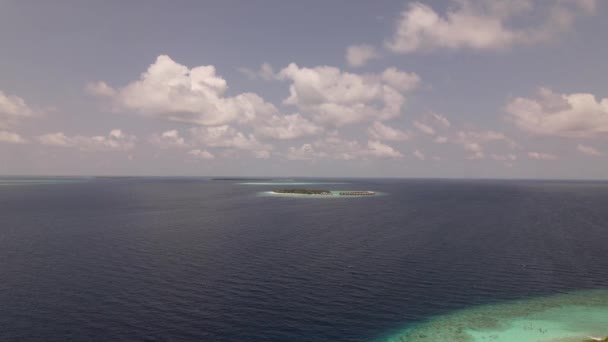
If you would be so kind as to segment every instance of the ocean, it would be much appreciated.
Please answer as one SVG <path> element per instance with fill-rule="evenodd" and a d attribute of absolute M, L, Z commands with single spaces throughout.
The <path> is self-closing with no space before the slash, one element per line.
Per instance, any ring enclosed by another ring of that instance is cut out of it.
<path fill-rule="evenodd" d="M 5 177 L 0 179 L 0 341 L 435 341 L 427 334 L 441 326 L 479 325 L 481 317 L 490 321 L 458 336 L 463 341 L 483 340 L 489 328 L 505 334 L 501 341 L 509 341 L 526 329 L 541 337 L 562 329 L 568 334 L 608 334 L 608 280 L 608 182 L 507 180 L 295 179 L 304 185 L 275 184 L 271 181 L 215 180 L 204 178 L 32 178 Z M 342 197 L 271 196 L 267 191 L 294 186 L 316 189 L 377 191 L 378 196 Z M 561 325 L 527 329 L 541 320 Z M 552 310 L 567 307 L 572 315 Z M 568 322 L 576 316 L 580 324 Z"/>

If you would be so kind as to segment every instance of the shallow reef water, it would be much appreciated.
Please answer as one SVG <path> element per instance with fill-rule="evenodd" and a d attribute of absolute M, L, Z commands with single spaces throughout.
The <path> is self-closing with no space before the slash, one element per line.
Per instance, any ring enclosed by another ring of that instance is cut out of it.
<path fill-rule="evenodd" d="M 608 290 L 588 290 L 577 292 L 503 303 L 483 305 L 461 310 L 450 314 L 440 316 L 425 322 L 409 327 L 386 340 L 388 342 L 420 342 L 427 341 L 478 342 L 485 341 L 506 342 L 581 342 L 593 337 L 603 337 L 608 336 Z"/>

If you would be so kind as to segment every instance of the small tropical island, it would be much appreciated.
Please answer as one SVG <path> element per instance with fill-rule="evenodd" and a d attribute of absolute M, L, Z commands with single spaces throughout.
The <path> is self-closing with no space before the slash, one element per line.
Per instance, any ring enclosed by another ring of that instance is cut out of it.
<path fill-rule="evenodd" d="M 301 189 L 284 189 L 280 190 L 276 190 L 272 192 L 282 194 L 293 194 L 312 195 L 332 195 L 332 192 L 327 190 L 321 190 Z"/>
<path fill-rule="evenodd" d="M 310 195 L 333 196 L 365 196 L 376 195 L 376 192 L 370 191 L 331 191 L 327 190 L 307 189 L 283 189 L 279 190 L 275 190 L 271 193 L 278 194 L 301 195 Z"/>

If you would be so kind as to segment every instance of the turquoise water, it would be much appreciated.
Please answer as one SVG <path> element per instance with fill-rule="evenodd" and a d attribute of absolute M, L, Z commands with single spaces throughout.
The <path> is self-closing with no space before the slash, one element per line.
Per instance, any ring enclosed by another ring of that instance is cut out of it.
<path fill-rule="evenodd" d="M 386 342 L 419 342 L 428 341 L 477 342 L 487 341 L 500 342 L 580 342 L 591 337 L 603 337 L 608 336 L 608 290 L 591 290 L 572 293 L 490 305 L 478 306 L 441 316 L 418 325 L 409 328 L 388 338 Z"/>
<path fill-rule="evenodd" d="M 342 184 L 346 184 L 348 183 L 334 182 L 301 182 L 276 181 L 272 182 L 246 182 L 240 183 L 238 184 L 245 185 L 254 185 L 267 186 L 288 185 L 329 185 Z"/>
<path fill-rule="evenodd" d="M 319 195 L 297 194 L 287 194 L 277 193 L 270 191 L 259 192 L 258 195 L 263 196 L 291 197 L 300 198 L 313 198 L 318 199 L 327 198 L 356 198 L 371 197 L 375 197 L 383 195 L 386 195 L 386 193 L 377 192 L 373 195 L 354 196 L 350 195 L 340 195 L 340 192 L 349 191 L 351 190 L 333 190 L 330 195 Z"/>

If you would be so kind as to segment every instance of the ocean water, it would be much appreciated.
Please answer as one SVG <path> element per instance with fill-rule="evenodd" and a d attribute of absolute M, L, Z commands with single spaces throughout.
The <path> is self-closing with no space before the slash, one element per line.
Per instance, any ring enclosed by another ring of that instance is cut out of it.
<path fill-rule="evenodd" d="M 454 341 L 574 341 L 587 334 L 603 334 L 608 321 L 608 182 L 419 180 L 326 180 L 298 179 L 293 182 L 342 184 L 310 184 L 311 188 L 379 191 L 383 196 L 325 199 L 258 195 L 277 188 L 241 185 L 242 181 L 214 181 L 202 178 L 160 178 L 20 179 L 0 178 L 0 287 L 0 341 L 428 341 L 444 327 L 460 332 Z"/>

